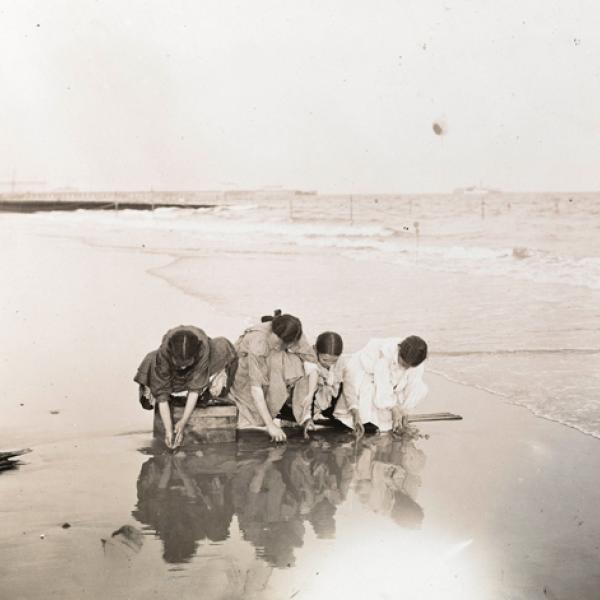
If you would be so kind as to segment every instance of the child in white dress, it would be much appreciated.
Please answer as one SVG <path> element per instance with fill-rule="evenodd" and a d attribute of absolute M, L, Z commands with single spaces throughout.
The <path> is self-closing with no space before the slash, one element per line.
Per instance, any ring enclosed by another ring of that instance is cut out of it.
<path fill-rule="evenodd" d="M 362 423 L 370 423 L 383 432 L 392 430 L 398 433 L 402 428 L 402 417 L 416 406 L 427 394 L 428 389 L 423 380 L 424 362 L 427 357 L 427 343 L 417 335 L 404 338 L 371 339 L 364 348 L 351 356 L 346 367 L 344 377 L 344 385 L 346 405 L 358 408 Z M 352 423 L 348 414 L 336 408 L 333 416 L 349 427 Z"/>

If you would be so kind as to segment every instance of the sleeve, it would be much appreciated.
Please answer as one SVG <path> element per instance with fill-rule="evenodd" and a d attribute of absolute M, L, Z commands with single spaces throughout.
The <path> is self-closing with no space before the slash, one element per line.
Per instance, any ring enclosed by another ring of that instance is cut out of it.
<path fill-rule="evenodd" d="M 393 387 L 391 379 L 389 363 L 385 356 L 381 355 L 374 364 L 374 376 L 375 388 L 374 403 L 377 408 L 384 409 L 390 409 L 398 402 Z"/>
<path fill-rule="evenodd" d="M 262 387 L 268 385 L 268 367 L 267 363 L 268 349 L 266 342 L 262 336 L 255 333 L 249 333 L 247 341 L 247 349 L 248 371 L 249 383 L 251 387 Z"/>
<path fill-rule="evenodd" d="M 407 374 L 407 382 L 404 388 L 397 393 L 397 404 L 407 410 L 412 410 L 425 397 L 428 392 L 428 386 L 423 382 L 424 365 L 422 364 L 417 367 L 410 369 Z"/>
<path fill-rule="evenodd" d="M 358 389 L 353 375 L 351 370 L 348 366 L 348 362 L 341 358 L 338 360 L 344 360 L 343 370 L 342 371 L 343 397 L 344 397 L 347 410 L 358 409 L 359 408 L 358 397 Z"/>
<path fill-rule="evenodd" d="M 188 391 L 193 392 L 202 393 L 207 389 L 209 382 L 210 350 L 210 345 L 202 340 L 202 348 L 200 357 L 191 374 L 191 376 L 187 384 Z"/>
<path fill-rule="evenodd" d="M 304 370 L 306 375 L 309 375 L 316 372 L 318 373 L 318 367 L 315 363 L 307 361 L 304 361 L 303 366 L 304 366 Z"/>
<path fill-rule="evenodd" d="M 317 361 L 317 357 L 315 352 L 313 348 L 303 334 L 300 339 L 295 343 L 289 347 L 288 352 L 289 353 L 297 355 L 303 362 L 307 362 L 314 363 L 316 366 Z"/>
<path fill-rule="evenodd" d="M 148 386 L 150 381 L 150 375 L 157 352 L 158 351 L 153 351 L 147 354 L 139 366 L 136 374 L 134 378 L 135 382 L 141 385 Z"/>
<path fill-rule="evenodd" d="M 170 366 L 168 360 L 164 354 L 159 351 L 156 356 L 156 360 L 150 374 L 149 386 L 154 397 L 158 399 L 161 395 L 170 394 L 172 389 Z"/>

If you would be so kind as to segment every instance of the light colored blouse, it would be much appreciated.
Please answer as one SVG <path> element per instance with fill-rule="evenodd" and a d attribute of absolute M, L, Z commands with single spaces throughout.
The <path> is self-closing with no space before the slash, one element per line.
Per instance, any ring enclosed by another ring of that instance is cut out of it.
<path fill-rule="evenodd" d="M 423 382 L 424 362 L 416 367 L 405 368 L 398 363 L 399 346 L 405 337 L 396 337 L 392 338 L 372 338 L 365 347 L 354 355 L 351 367 L 362 370 L 366 376 L 371 376 L 375 387 L 375 393 L 373 397 L 373 404 L 380 409 L 391 408 L 397 404 L 407 410 L 413 409 L 422 398 L 426 389 Z"/>
<path fill-rule="evenodd" d="M 316 356 L 304 335 L 284 351 L 280 349 L 280 344 L 270 335 L 272 332 L 271 323 L 261 323 L 246 330 L 238 340 L 235 346 L 239 357 L 239 364 L 231 391 L 231 397 L 235 402 L 239 409 L 238 428 L 263 426 L 264 424 L 255 406 L 251 391 L 251 387 L 259 387 L 263 389 L 267 406 L 272 417 L 276 416 L 285 402 L 288 395 L 288 389 L 293 387 L 292 405 L 295 417 L 300 424 L 310 413 L 310 407 L 306 407 L 303 402 L 307 392 L 304 364 L 316 361 Z"/>
<path fill-rule="evenodd" d="M 343 383 L 344 394 L 349 384 L 347 375 L 348 357 L 340 356 L 335 364 L 328 368 L 318 363 L 313 363 L 305 362 L 305 370 L 308 375 L 316 371 L 318 376 L 317 383 L 317 388 L 314 399 L 315 413 L 322 412 L 331 406 L 334 398 L 338 398 Z M 356 394 L 350 394 L 354 397 Z"/>

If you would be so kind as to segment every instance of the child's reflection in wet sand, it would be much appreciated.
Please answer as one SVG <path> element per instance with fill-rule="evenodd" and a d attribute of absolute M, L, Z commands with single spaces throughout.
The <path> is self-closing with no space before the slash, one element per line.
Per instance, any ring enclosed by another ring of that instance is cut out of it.
<path fill-rule="evenodd" d="M 295 565 L 295 551 L 303 545 L 307 520 L 319 539 L 336 537 L 335 514 L 352 487 L 362 502 L 375 512 L 387 515 L 402 527 L 418 527 L 423 519 L 423 511 L 415 500 L 425 456 L 412 441 L 401 441 L 386 433 L 355 442 L 346 436 L 316 435 L 308 442 L 289 443 L 285 446 L 265 446 L 264 440 L 240 440 L 237 444 L 205 447 L 186 453 L 154 455 L 143 464 L 138 480 L 138 504 L 132 515 L 159 536 L 163 544 L 163 559 L 169 563 L 188 563 L 196 553 L 199 542 L 206 540 L 219 543 L 228 538 L 234 513 L 243 538 L 255 547 L 256 555 L 274 567 L 283 568 Z"/>
<path fill-rule="evenodd" d="M 424 516 L 422 508 L 416 501 L 417 492 L 421 484 L 420 473 L 425 463 L 425 455 L 422 450 L 416 448 L 414 441 L 400 440 L 390 434 L 364 440 L 359 458 L 356 465 L 355 480 L 356 491 L 361 501 L 376 513 L 388 515 L 400 526 L 410 528 L 419 528 Z"/>

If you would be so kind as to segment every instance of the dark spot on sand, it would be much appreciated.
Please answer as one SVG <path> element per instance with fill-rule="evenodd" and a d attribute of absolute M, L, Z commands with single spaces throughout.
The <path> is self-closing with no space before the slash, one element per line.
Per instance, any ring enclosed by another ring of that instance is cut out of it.
<path fill-rule="evenodd" d="M 438 135 L 442 135 L 444 132 L 442 127 L 439 123 L 435 122 L 434 122 L 432 126 L 432 128 L 435 134 Z"/>
<path fill-rule="evenodd" d="M 514 247 L 512 251 L 512 254 L 513 258 L 520 259 L 526 259 L 526 258 L 530 257 L 530 253 L 527 247 Z"/>
<path fill-rule="evenodd" d="M 60 414 L 60 411 L 58 410 L 49 410 L 50 414 L 55 415 Z"/>
<path fill-rule="evenodd" d="M 71 527 L 71 524 L 67 522 L 63 523 L 61 527 L 64 529 L 67 529 Z"/>

